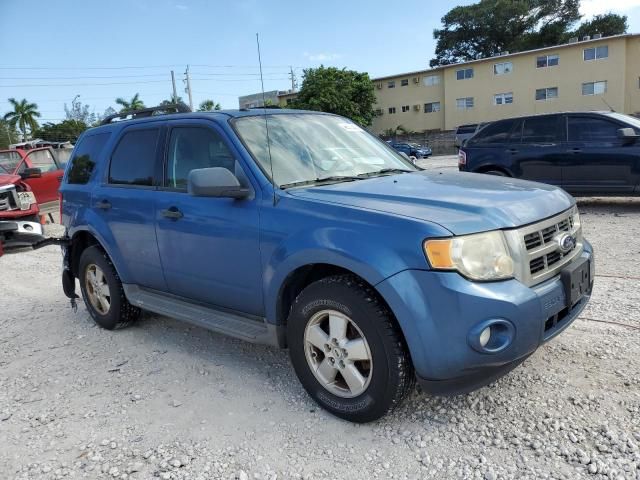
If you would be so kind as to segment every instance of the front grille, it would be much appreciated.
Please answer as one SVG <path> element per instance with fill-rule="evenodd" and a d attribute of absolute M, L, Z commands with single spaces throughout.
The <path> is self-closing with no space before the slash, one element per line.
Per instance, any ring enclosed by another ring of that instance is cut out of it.
<path fill-rule="evenodd" d="M 543 221 L 511 231 L 507 235 L 508 240 L 513 249 L 521 253 L 517 256 L 522 260 L 523 267 L 518 277 L 526 284 L 532 286 L 556 275 L 565 265 L 582 252 L 583 246 L 581 229 L 579 223 L 574 225 L 574 216 L 578 210 L 574 207 L 565 212 Z M 569 252 L 562 252 L 557 237 L 563 232 L 568 232 L 576 238 L 576 245 Z"/>
<path fill-rule="evenodd" d="M 18 209 L 18 203 L 17 196 L 14 190 L 13 186 L 9 188 L 3 188 L 0 192 L 0 211 L 5 211 Z"/>

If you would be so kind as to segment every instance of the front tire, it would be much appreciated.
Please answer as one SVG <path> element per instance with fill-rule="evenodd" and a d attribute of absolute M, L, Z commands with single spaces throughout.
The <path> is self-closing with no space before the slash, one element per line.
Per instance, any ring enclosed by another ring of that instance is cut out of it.
<path fill-rule="evenodd" d="M 500 170 L 489 170 L 485 172 L 482 172 L 486 174 L 495 176 L 508 177 L 508 175 L 504 172 Z"/>
<path fill-rule="evenodd" d="M 355 422 L 368 422 L 378 419 L 399 405 L 414 388 L 415 376 L 406 345 L 394 318 L 373 289 L 353 275 L 338 275 L 322 279 L 310 285 L 297 297 L 288 320 L 288 342 L 292 364 L 301 383 L 312 398 L 322 407 L 340 418 Z"/>
<path fill-rule="evenodd" d="M 131 305 L 126 298 L 121 281 L 114 267 L 107 254 L 99 246 L 92 246 L 83 251 L 79 263 L 79 277 L 82 296 L 87 309 L 95 322 L 101 327 L 108 330 L 123 328 L 139 318 L 142 310 Z"/>

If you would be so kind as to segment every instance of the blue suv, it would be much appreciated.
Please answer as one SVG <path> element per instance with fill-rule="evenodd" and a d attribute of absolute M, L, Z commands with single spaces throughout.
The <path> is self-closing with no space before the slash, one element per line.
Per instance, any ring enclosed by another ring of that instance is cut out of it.
<path fill-rule="evenodd" d="M 88 312 L 99 326 L 113 330 L 136 320 L 143 309 L 239 338 L 289 349 L 291 362 L 304 388 L 322 407 L 342 418 L 361 423 L 377 419 L 396 406 L 412 391 L 416 378 L 429 393 L 450 394 L 471 391 L 507 373 L 576 319 L 589 299 L 594 277 L 592 247 L 582 236 L 581 221 L 573 198 L 558 188 L 531 182 L 454 172 L 423 172 L 353 122 L 335 115 L 291 110 L 250 110 L 152 115 L 147 109 L 87 131 L 79 139 L 66 170 L 61 189 L 63 223 L 66 228 L 62 280 L 66 295 L 74 300 L 77 279 Z"/>

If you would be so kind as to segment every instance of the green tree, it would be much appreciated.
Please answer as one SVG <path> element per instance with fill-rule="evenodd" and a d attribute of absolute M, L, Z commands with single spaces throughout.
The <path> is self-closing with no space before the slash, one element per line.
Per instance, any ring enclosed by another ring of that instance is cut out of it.
<path fill-rule="evenodd" d="M 320 111 L 338 114 L 349 118 L 363 126 L 370 125 L 374 115 L 375 94 L 373 84 L 368 74 L 350 70 L 321 66 L 317 68 L 304 69 L 302 86 L 297 97 L 289 106 L 290 108 Z"/>
<path fill-rule="evenodd" d="M 8 122 L 0 118 L 0 149 L 6 149 L 9 145 L 13 143 L 17 143 L 19 139 L 19 135 L 15 127 Z"/>
<path fill-rule="evenodd" d="M 517 51 L 554 45 L 564 43 L 570 34 L 570 29 L 580 18 L 579 8 L 580 0 L 481 0 L 477 3 L 453 8 L 442 19 L 442 28 L 434 30 L 434 37 L 437 41 L 436 56 L 430 63 L 431 67 L 490 57 L 506 51 Z"/>
<path fill-rule="evenodd" d="M 628 28 L 627 16 L 624 16 L 612 13 L 606 13 L 608 14 L 596 15 L 591 20 L 583 22 L 580 27 L 571 35 L 580 38 L 588 35 L 591 36 L 598 33 L 604 36 L 611 36 L 626 33 Z"/>
<path fill-rule="evenodd" d="M 39 107 L 34 103 L 29 103 L 25 98 L 18 102 L 15 98 L 9 98 L 8 101 L 13 106 L 14 110 L 5 114 L 3 118 L 13 127 L 18 127 L 22 133 L 24 140 L 27 136 L 27 128 L 31 132 L 38 128 L 38 123 L 36 119 L 41 116 L 37 109 Z"/>
<path fill-rule="evenodd" d="M 184 101 L 182 97 L 178 95 L 175 95 L 175 97 L 172 93 L 169 98 L 165 100 L 164 100 L 159 104 L 162 106 L 167 105 L 171 105 L 180 103 L 184 103 Z"/>
<path fill-rule="evenodd" d="M 221 110 L 221 105 L 210 99 L 206 99 L 199 104 L 198 111 L 208 111 Z"/>
<path fill-rule="evenodd" d="M 81 102 L 78 94 L 73 100 L 71 104 L 71 108 L 68 108 L 66 103 L 64 104 L 65 116 L 67 120 L 74 120 L 82 122 L 88 125 L 92 124 L 96 122 L 97 118 L 96 114 L 92 112 L 90 106 Z"/>
<path fill-rule="evenodd" d="M 121 106 L 120 113 L 125 113 L 145 108 L 143 101 L 139 98 L 139 93 L 137 93 L 131 98 L 130 102 L 119 96 L 115 101 L 117 104 Z"/>
<path fill-rule="evenodd" d="M 63 142 L 68 141 L 75 143 L 82 132 L 83 132 L 89 127 L 86 123 L 80 120 L 69 119 L 58 123 L 47 122 L 38 128 L 34 133 L 35 137 L 50 141 Z"/>

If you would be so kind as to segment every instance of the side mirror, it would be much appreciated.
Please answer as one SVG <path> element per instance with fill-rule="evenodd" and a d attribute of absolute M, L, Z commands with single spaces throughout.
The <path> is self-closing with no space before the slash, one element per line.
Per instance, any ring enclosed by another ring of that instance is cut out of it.
<path fill-rule="evenodd" d="M 40 168 L 26 168 L 20 175 L 23 180 L 28 179 L 41 178 L 42 174 L 42 172 Z"/>
<path fill-rule="evenodd" d="M 250 193 L 249 189 L 243 188 L 234 174 L 226 168 L 216 167 L 200 169 L 193 170 L 189 173 L 188 182 L 188 193 L 193 196 L 210 197 L 218 197 L 240 199 L 248 197 Z"/>
<path fill-rule="evenodd" d="M 640 137 L 635 131 L 634 129 L 629 127 L 630 128 L 622 128 L 617 130 L 618 138 L 622 140 L 626 144 L 635 143 Z"/>

